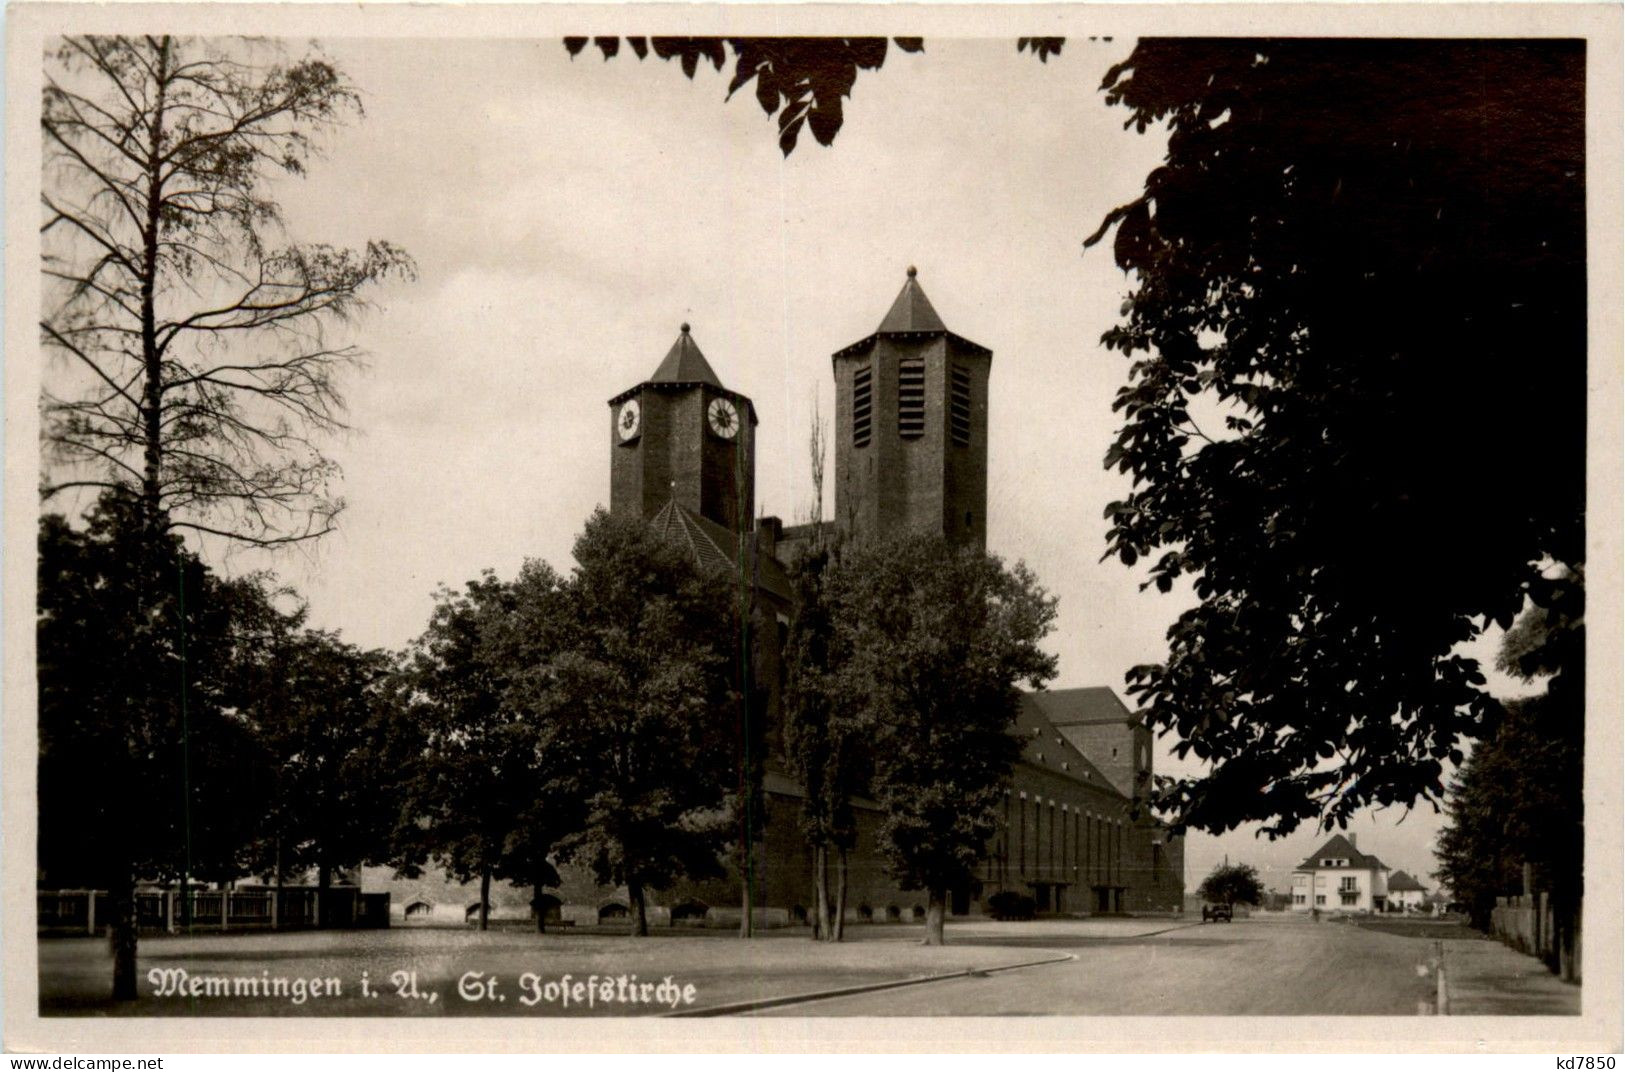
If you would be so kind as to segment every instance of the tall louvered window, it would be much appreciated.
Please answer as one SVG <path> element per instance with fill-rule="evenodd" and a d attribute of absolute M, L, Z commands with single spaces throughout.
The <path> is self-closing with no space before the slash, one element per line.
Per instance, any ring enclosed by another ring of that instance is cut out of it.
<path fill-rule="evenodd" d="M 924 359 L 902 359 L 899 366 L 898 407 L 898 426 L 900 435 L 911 438 L 922 435 L 925 428 L 925 372 Z"/>
<path fill-rule="evenodd" d="M 853 447 L 864 447 L 870 443 L 872 420 L 872 367 L 865 366 L 856 370 L 854 374 L 853 399 Z"/>
<path fill-rule="evenodd" d="M 951 378 L 950 421 L 952 440 L 956 445 L 969 445 L 971 437 L 971 377 L 968 369 L 957 365 L 952 368 Z"/>

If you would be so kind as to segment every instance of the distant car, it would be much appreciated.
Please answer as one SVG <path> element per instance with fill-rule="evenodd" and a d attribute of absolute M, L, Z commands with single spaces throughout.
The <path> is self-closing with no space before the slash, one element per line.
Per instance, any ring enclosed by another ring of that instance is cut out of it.
<path fill-rule="evenodd" d="M 1232 906 L 1224 904 L 1203 905 L 1202 916 L 1204 922 L 1231 922 L 1233 918 Z"/>

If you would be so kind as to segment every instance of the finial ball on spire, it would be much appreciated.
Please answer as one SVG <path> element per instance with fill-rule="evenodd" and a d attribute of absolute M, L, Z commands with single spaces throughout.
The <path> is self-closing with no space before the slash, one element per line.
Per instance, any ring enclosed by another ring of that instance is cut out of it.
<path fill-rule="evenodd" d="M 910 265 L 907 270 L 907 274 L 908 278 L 913 279 L 917 276 L 917 269 L 914 265 Z"/>
<path fill-rule="evenodd" d="M 681 325 L 681 332 L 684 334 L 690 334 L 690 324 L 684 321 Z"/>

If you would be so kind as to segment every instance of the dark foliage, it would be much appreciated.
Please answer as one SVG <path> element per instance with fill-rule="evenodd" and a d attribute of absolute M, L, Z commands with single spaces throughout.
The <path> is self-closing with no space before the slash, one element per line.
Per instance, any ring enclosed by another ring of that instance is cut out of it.
<path fill-rule="evenodd" d="M 668 887 L 680 876 L 706 877 L 720 872 L 720 854 L 730 825 L 725 793 L 740 782 L 734 739 L 738 698 L 730 688 L 729 665 L 736 652 L 737 622 L 730 591 L 718 577 L 703 575 L 681 551 L 660 539 L 644 522 L 599 512 L 591 518 L 573 548 L 577 564 L 566 591 L 567 634 L 558 654 L 549 664 L 551 701 L 562 732 L 578 755 L 584 824 L 565 839 L 565 852 L 592 868 L 600 881 L 629 887 L 634 933 L 645 933 L 644 891 Z"/>
<path fill-rule="evenodd" d="M 39 703 L 39 868 L 41 881 L 57 887 L 117 887 L 126 863 L 135 879 L 215 881 L 238 878 L 263 812 L 262 788 L 270 760 L 243 709 L 245 680 L 259 640 L 253 625 L 275 612 L 257 578 L 223 581 L 173 539 L 164 542 L 158 572 L 169 581 L 156 602 L 141 591 L 135 566 L 146 540 L 139 503 L 131 494 L 106 493 L 79 529 L 57 514 L 41 518 L 37 619 Z M 135 668 L 159 668 L 156 678 Z"/>
<path fill-rule="evenodd" d="M 1441 832 L 1435 849 L 1440 868 L 1434 873 L 1467 908 L 1473 926 L 1487 928 L 1496 897 L 1523 893 L 1523 866 L 1531 865 L 1536 889 L 1551 895 L 1562 927 L 1564 913 L 1577 912 L 1584 876 L 1583 783 L 1584 661 L 1583 586 L 1576 575 L 1556 578 L 1558 595 L 1552 608 L 1535 608 L 1525 614 L 1505 638 L 1500 659 L 1501 668 L 1527 678 L 1546 677 L 1546 691 L 1536 696 L 1506 703 L 1505 716 L 1492 736 L 1478 745 L 1452 784 L 1448 804 L 1449 823 Z"/>
<path fill-rule="evenodd" d="M 778 142 L 785 157 L 793 151 L 804 126 L 821 145 L 830 146 L 844 121 L 844 99 L 850 97 L 859 72 L 881 68 L 892 45 L 905 53 L 923 52 L 923 38 L 911 37 L 840 37 L 727 38 L 705 37 L 626 37 L 625 41 L 640 60 L 651 53 L 664 60 L 677 60 L 686 76 L 693 79 L 702 61 L 721 72 L 732 49 L 736 66 L 727 91 L 729 97 L 755 81 L 754 95 L 767 116 L 778 115 Z M 583 51 L 590 40 L 608 61 L 620 52 L 621 37 L 565 37 L 563 43 L 572 57 Z M 1064 38 L 1020 38 L 1017 51 L 1028 49 L 1043 62 L 1061 51 Z"/>
<path fill-rule="evenodd" d="M 842 931 L 844 887 L 831 900 L 824 867 L 829 851 L 835 851 L 844 876 L 846 856 L 856 845 L 857 827 L 851 799 L 866 789 L 872 768 L 862 711 L 841 693 L 837 671 L 843 661 L 836 631 L 831 583 L 840 550 L 834 542 L 821 542 L 792 564 L 791 575 L 797 598 L 785 650 L 784 751 L 790 772 L 804 789 L 800 828 L 814 852 L 816 910 L 825 913 L 816 923 L 822 937 L 838 941 Z"/>
<path fill-rule="evenodd" d="M 250 641 L 234 678 L 239 697 L 237 714 L 252 730 L 260 764 L 238 756 L 239 773 L 250 780 L 259 803 L 258 822 L 249 831 L 243 868 L 276 880 L 314 872 L 319 885 L 327 886 L 335 870 L 384 860 L 400 794 L 401 756 L 392 754 L 393 660 L 387 653 L 346 644 L 336 633 L 305 628 L 302 607 L 286 614 L 268 603 L 241 617 L 237 628 Z"/>
<path fill-rule="evenodd" d="M 856 712 L 872 741 L 872 794 L 884 810 L 876 840 L 901 888 L 928 891 L 928 943 L 940 944 L 945 893 L 970 878 L 996 826 L 996 814 L 1021 744 L 1010 731 L 1017 712 L 1021 685 L 1040 687 L 1055 674 L 1056 660 L 1038 646 L 1052 626 L 1056 607 L 1023 564 L 1010 567 L 978 548 L 954 546 L 928 534 L 905 533 L 883 541 L 856 545 L 844 555 L 830 584 L 835 646 L 840 650 L 834 685 L 838 705 Z"/>
<path fill-rule="evenodd" d="M 1031 38 L 1019 38 L 1017 44 L 1017 52 L 1029 50 L 1043 63 L 1047 63 L 1047 59 L 1052 55 L 1059 55 L 1063 48 L 1065 39 L 1057 37 L 1033 37 Z"/>
<path fill-rule="evenodd" d="M 419 743 L 395 837 L 396 865 L 412 874 L 425 859 L 431 859 L 459 882 L 481 881 L 481 906 L 487 904 L 489 882 L 503 873 L 518 871 L 527 883 L 537 870 L 525 833 L 539 788 L 532 773 L 537 759 L 539 720 L 509 700 L 515 677 L 523 668 L 509 657 L 511 620 L 517 609 L 516 590 L 487 571 L 460 591 L 441 589 L 428 628 L 413 646 L 404 675 L 407 701 L 403 715 Z M 479 924 L 483 930 L 488 922 L 482 907 Z M 524 850 L 516 861 L 513 850 L 523 843 Z"/>
<path fill-rule="evenodd" d="M 1133 477 L 1133 493 L 1108 507 L 1108 553 L 1130 566 L 1149 558 L 1149 584 L 1164 592 L 1188 577 L 1200 601 L 1170 628 L 1168 660 L 1130 671 L 1130 692 L 1212 772 L 1164 787 L 1159 806 L 1176 822 L 1215 832 L 1258 820 L 1273 837 L 1308 819 L 1338 826 L 1365 805 L 1438 804 L 1446 762 L 1460 762 L 1462 741 L 1490 731 L 1498 711 L 1476 663 L 1454 652 L 1493 622 L 1508 627 L 1527 599 L 1548 608 L 1557 596 L 1543 563 L 1582 564 L 1586 389 L 1583 45 L 1576 42 L 1184 40 L 1144 40 L 1104 81 L 1108 100 L 1128 108 L 1133 128 L 1167 127 L 1168 153 L 1139 198 L 1111 212 L 1090 244 L 1115 228 L 1114 257 L 1135 283 L 1108 346 L 1134 358 L 1114 406 L 1125 419 L 1105 463 Z"/>
<path fill-rule="evenodd" d="M 986 898 L 986 911 L 994 920 L 1032 920 L 1036 914 L 1036 902 L 1033 897 L 1013 890 L 1001 890 Z"/>
<path fill-rule="evenodd" d="M 1264 888 L 1254 867 L 1244 864 L 1220 864 L 1204 879 L 1198 890 L 1198 895 L 1205 901 L 1227 905 L 1242 904 L 1259 905 L 1264 894 Z"/>

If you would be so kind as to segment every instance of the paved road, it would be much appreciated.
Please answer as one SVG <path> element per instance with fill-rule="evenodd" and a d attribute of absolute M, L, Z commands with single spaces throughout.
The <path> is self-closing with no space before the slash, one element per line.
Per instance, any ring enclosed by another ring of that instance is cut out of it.
<path fill-rule="evenodd" d="M 1077 959 L 1060 964 L 765 1010 L 758 1015 L 1155 1015 L 1411 1015 L 1431 1013 L 1435 984 L 1431 941 L 1374 932 L 1346 924 L 1275 917 L 1190 926 L 1132 937 L 1103 937 L 1082 931 L 1069 935 L 1060 923 L 1031 936 L 1032 947 L 1065 950 Z M 1009 934 L 979 934 L 973 926 L 950 929 L 949 942 L 1012 942 Z"/>

